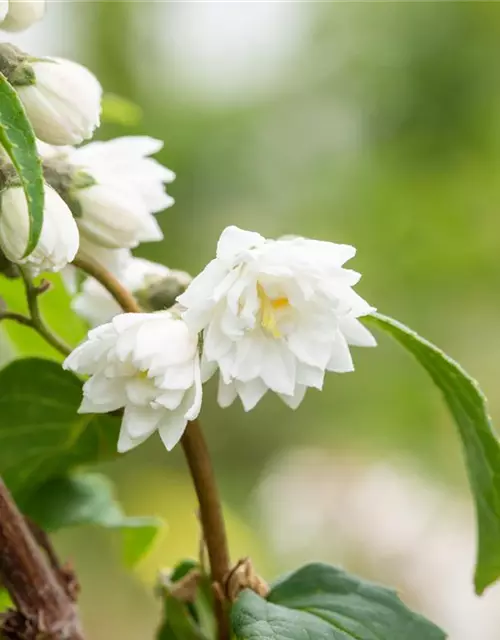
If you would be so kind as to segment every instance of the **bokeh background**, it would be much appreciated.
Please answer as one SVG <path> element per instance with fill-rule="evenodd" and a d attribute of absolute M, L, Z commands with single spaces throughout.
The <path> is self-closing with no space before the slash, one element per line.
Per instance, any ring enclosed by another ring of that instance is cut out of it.
<path fill-rule="evenodd" d="M 145 133 L 166 141 L 159 159 L 178 174 L 169 189 L 177 204 L 160 216 L 165 242 L 142 246 L 137 254 L 195 274 L 213 257 L 218 236 L 225 225 L 234 224 L 271 236 L 291 233 L 356 245 L 359 255 L 348 265 L 364 274 L 357 290 L 381 311 L 407 323 L 459 360 L 483 384 L 494 419 L 500 420 L 499 378 L 500 256 L 500 3 L 176 2 L 49 2 L 47 19 L 13 41 L 33 53 L 72 57 L 93 69 L 106 90 L 129 99 L 142 108 L 142 120 L 132 126 L 104 123 L 98 138 Z M 457 434 L 436 390 L 412 360 L 382 336 L 378 349 L 355 351 L 356 373 L 329 377 L 323 393 L 312 391 L 295 413 L 270 396 L 248 415 L 239 406 L 223 411 L 215 405 L 215 386 L 207 386 L 202 419 L 214 458 L 227 512 L 233 557 L 251 554 L 260 572 L 269 578 L 312 558 L 340 564 L 371 579 L 397 586 L 405 600 L 440 623 L 454 640 L 499 640 L 500 590 L 493 587 L 482 600 L 473 596 L 474 522 Z M 121 568 L 118 536 L 90 528 L 60 533 L 56 539 L 62 553 L 73 558 L 83 585 L 82 606 L 91 640 L 151 638 L 160 612 L 152 590 L 157 568 L 171 566 L 178 557 L 197 555 L 199 534 L 194 499 L 180 451 L 167 454 L 155 439 L 105 469 L 117 482 L 118 492 L 129 513 L 162 515 L 169 524 L 161 542 L 132 574 Z M 83 324 L 68 317 L 68 299 L 61 289 L 46 295 L 48 311 L 55 327 L 76 341 L 83 335 Z M 22 351 L 53 356 L 36 339 L 24 332 Z"/>

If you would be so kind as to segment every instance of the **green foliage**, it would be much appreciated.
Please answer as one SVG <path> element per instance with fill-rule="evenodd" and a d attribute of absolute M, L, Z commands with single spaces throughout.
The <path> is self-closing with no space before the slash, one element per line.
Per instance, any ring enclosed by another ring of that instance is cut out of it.
<path fill-rule="evenodd" d="M 44 194 L 44 187 L 41 163 L 37 153 L 35 135 L 18 95 L 3 75 L 0 73 L 0 143 L 8 154 L 15 168 L 26 196 L 30 221 L 29 237 L 25 255 L 29 254 L 35 247 L 40 236 L 43 222 Z"/>
<path fill-rule="evenodd" d="M 77 414 L 82 395 L 82 382 L 71 373 L 63 371 L 57 363 L 39 359 L 25 359 L 12 362 L 0 372 L 0 443 L 0 474 L 21 505 L 33 494 L 37 487 L 53 478 L 62 476 L 78 465 L 93 463 L 111 457 L 115 454 L 120 420 L 109 416 L 81 415 Z"/>
<path fill-rule="evenodd" d="M 116 124 L 126 127 L 133 127 L 137 125 L 141 122 L 143 114 L 141 108 L 133 102 L 122 97 L 111 93 L 105 93 L 102 99 L 102 109 L 101 118 L 103 123 Z"/>
<path fill-rule="evenodd" d="M 115 497 L 112 483 L 103 474 L 89 473 L 55 478 L 38 487 L 24 507 L 25 512 L 44 529 L 49 532 L 67 527 L 81 525 L 98 525 L 105 528 L 121 530 L 123 539 L 123 554 L 125 563 L 129 566 L 134 566 L 150 548 L 159 533 L 162 524 L 161 520 L 148 517 L 127 517 Z"/>
<path fill-rule="evenodd" d="M 0 442 L 0 473 L 16 498 L 23 511 L 48 531 L 83 524 L 95 524 L 111 529 L 120 529 L 122 533 L 124 561 L 131 567 L 148 551 L 158 534 L 161 523 L 155 518 L 126 517 L 114 496 L 111 483 L 100 474 L 70 474 L 76 466 L 95 463 L 115 455 L 120 420 L 109 416 L 77 415 L 82 393 L 82 383 L 76 376 L 63 370 L 57 363 L 39 359 L 24 359 L 12 363 L 0 372 Z"/>
<path fill-rule="evenodd" d="M 12 606 L 12 603 L 8 593 L 0 588 L 0 613 L 1 613 L 5 611 Z"/>
<path fill-rule="evenodd" d="M 169 578 L 164 579 L 161 590 L 164 606 L 164 618 L 157 634 L 157 640 L 174 640 L 180 638 L 187 640 L 215 640 L 215 623 L 213 613 L 213 601 L 210 582 L 209 578 L 201 572 L 192 597 L 185 601 L 175 594 L 175 588 L 179 586 L 181 580 L 185 579 L 192 571 L 200 571 L 200 567 L 196 562 L 189 560 L 183 560 L 175 567 Z"/>
<path fill-rule="evenodd" d="M 309 637 L 318 640 L 411 640 L 444 640 L 445 634 L 433 624 L 408 609 L 393 591 L 361 580 L 338 569 L 322 564 L 310 564 L 284 577 L 274 586 L 266 600 L 249 590 L 243 591 L 232 609 L 232 624 L 236 637 L 242 640 L 304 640 Z"/>
<path fill-rule="evenodd" d="M 432 344 L 401 323 L 379 314 L 365 318 L 366 323 L 377 327 L 387 332 L 412 354 L 427 371 L 441 391 L 458 427 L 463 446 L 469 480 L 476 506 L 479 539 L 475 583 L 476 592 L 480 594 L 500 576 L 500 445 L 491 423 L 487 409 L 486 400 L 477 383 L 454 361 Z"/>

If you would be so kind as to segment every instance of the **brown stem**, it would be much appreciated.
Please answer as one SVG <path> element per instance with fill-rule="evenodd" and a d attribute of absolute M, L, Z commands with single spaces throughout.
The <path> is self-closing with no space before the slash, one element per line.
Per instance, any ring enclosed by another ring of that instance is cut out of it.
<path fill-rule="evenodd" d="M 92 258 L 86 255 L 79 253 L 74 260 L 72 264 L 83 271 L 88 275 L 96 279 L 100 284 L 106 288 L 120 306 L 124 312 L 141 313 L 141 309 L 134 297 L 109 271 Z"/>
<path fill-rule="evenodd" d="M 6 638 L 29 640 L 42 637 L 48 640 L 84 640 L 75 604 L 71 600 L 35 540 L 26 521 L 17 508 L 7 488 L 0 477 L 0 580 L 8 591 L 17 609 L 13 614 L 7 614 L 3 624 L 3 632 Z"/>
<path fill-rule="evenodd" d="M 230 561 L 226 533 L 221 504 L 207 446 L 199 424 L 196 420 L 189 423 L 186 429 L 181 441 L 194 484 L 200 508 L 200 517 L 211 568 L 212 578 L 214 582 L 222 586 L 226 575 L 230 569 Z M 227 640 L 231 637 L 227 613 L 224 603 L 217 599 L 215 603 L 219 635 L 219 640 Z"/>
<path fill-rule="evenodd" d="M 226 576 L 230 569 L 230 562 L 225 527 L 220 500 L 208 450 L 198 421 L 189 422 L 181 441 L 193 481 L 199 503 L 203 533 L 208 553 L 213 581 L 222 587 Z M 107 269 L 90 257 L 79 254 L 72 263 L 97 281 L 110 293 L 125 312 L 141 312 L 142 310 L 133 296 Z M 215 607 L 218 629 L 218 640 L 229 640 L 231 635 L 228 615 L 224 601 L 215 598 Z"/>

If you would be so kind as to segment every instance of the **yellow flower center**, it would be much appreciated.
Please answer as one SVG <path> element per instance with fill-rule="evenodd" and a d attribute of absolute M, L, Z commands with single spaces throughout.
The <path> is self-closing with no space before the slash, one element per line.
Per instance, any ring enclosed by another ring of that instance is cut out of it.
<path fill-rule="evenodd" d="M 261 326 L 275 338 L 281 338 L 281 333 L 277 325 L 276 312 L 290 306 L 288 298 L 284 296 L 275 298 L 270 298 L 265 291 L 261 284 L 257 282 L 257 292 L 260 303 L 260 320 Z"/>

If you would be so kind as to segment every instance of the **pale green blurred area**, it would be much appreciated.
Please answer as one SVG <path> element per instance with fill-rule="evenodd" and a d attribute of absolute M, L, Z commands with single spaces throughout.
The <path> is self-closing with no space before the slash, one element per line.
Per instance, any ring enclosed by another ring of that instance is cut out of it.
<path fill-rule="evenodd" d="M 401 320 L 443 348 L 480 381 L 489 399 L 492 416 L 500 421 L 499 379 L 500 251 L 500 5 L 496 3 L 158 3 L 144 2 L 53 2 L 48 20 L 18 41 L 47 53 L 70 56 L 91 67 L 107 90 L 141 105 L 144 119 L 135 129 L 104 125 L 99 138 L 141 133 L 165 140 L 159 159 L 178 174 L 169 189 L 177 204 L 159 217 L 166 241 L 141 247 L 137 254 L 195 274 L 213 257 L 218 236 L 231 223 L 272 236 L 291 233 L 356 245 L 359 253 L 349 266 L 364 274 L 358 291 L 380 310 Z M 454 427 L 432 385 L 409 357 L 382 337 L 379 349 L 355 351 L 356 373 L 330 377 L 322 394 L 312 390 L 295 413 L 270 396 L 248 415 L 238 406 L 222 411 L 215 404 L 215 384 L 207 385 L 202 418 L 230 518 L 233 555 L 250 554 L 268 578 L 293 565 L 294 558 L 268 552 L 269 535 L 256 490 L 275 461 L 290 450 L 306 446 L 362 466 L 371 461 L 402 459 L 437 486 L 445 485 L 468 500 L 460 449 Z M 179 450 L 168 455 L 155 439 L 109 468 L 130 513 L 163 515 L 169 522 L 162 544 L 133 577 L 119 567 L 117 540 L 95 530 L 60 534 L 61 549 L 75 560 L 83 585 L 82 603 L 91 640 L 151 638 L 157 609 L 149 589 L 157 567 L 170 566 L 181 555 L 197 555 L 198 537 L 194 499 Z M 358 558 L 336 557 L 336 528 L 327 531 L 332 547 L 310 547 L 309 558 L 341 562 L 384 582 L 388 575 L 363 566 Z M 403 520 L 407 514 L 388 508 L 383 490 L 376 495 L 363 525 L 369 532 L 373 519 Z M 80 338 L 82 327 L 67 328 L 67 299 L 50 293 L 59 310 L 62 332 Z M 350 509 L 348 504 L 333 500 L 339 486 L 332 488 L 332 508 Z M 318 510 L 328 505 L 328 489 L 324 487 Z M 439 526 L 440 512 L 429 528 Z M 294 495 L 286 496 L 292 511 Z"/>

